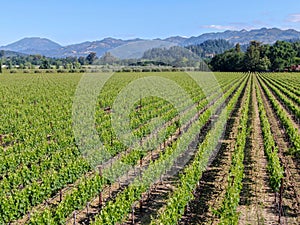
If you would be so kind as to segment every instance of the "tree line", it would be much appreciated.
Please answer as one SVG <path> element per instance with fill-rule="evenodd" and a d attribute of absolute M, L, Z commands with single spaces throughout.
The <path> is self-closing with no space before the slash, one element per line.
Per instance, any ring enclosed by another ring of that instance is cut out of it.
<path fill-rule="evenodd" d="M 133 67 L 136 66 L 166 66 L 182 68 L 183 67 L 193 67 L 198 68 L 202 63 L 201 58 L 206 60 L 215 54 L 222 53 L 226 50 L 231 49 L 234 45 L 225 40 L 220 39 L 216 40 L 208 40 L 198 45 L 194 45 L 185 47 L 175 46 L 168 48 L 154 48 L 146 51 L 141 58 L 135 59 L 118 59 L 109 52 L 104 53 L 101 57 L 97 57 L 96 53 L 92 52 L 85 57 L 83 56 L 77 57 L 55 58 L 50 58 L 40 55 L 24 55 L 16 53 L 4 51 L 0 51 L 0 60 L 7 69 L 13 69 L 17 68 L 22 69 L 57 69 L 74 70 L 81 69 L 82 66 L 87 65 L 102 65 L 125 66 Z"/>
<path fill-rule="evenodd" d="M 20 55 L 6 56 L 5 51 L 1 50 L 0 53 L 0 72 L 2 72 L 2 65 L 5 65 L 7 69 L 19 68 L 20 69 L 37 69 L 35 68 L 44 69 L 65 69 L 69 70 L 74 69 L 80 69 L 84 65 L 90 65 L 94 63 L 97 58 L 96 53 L 92 52 L 85 57 L 82 56 L 78 57 L 74 57 L 70 56 L 65 58 L 53 58 L 47 57 L 40 55 Z"/>
<path fill-rule="evenodd" d="M 209 40 L 202 42 L 204 43 L 193 45 L 187 46 L 186 48 L 203 59 L 206 58 L 211 58 L 211 56 L 213 56 L 217 54 L 220 54 L 234 47 L 234 44 L 226 40 L 222 39 L 218 39 L 214 40 Z M 241 46 L 242 50 L 244 49 L 244 46 Z"/>
<path fill-rule="evenodd" d="M 294 42 L 282 41 L 278 41 L 272 45 L 267 44 L 263 44 L 259 42 L 255 41 L 251 41 L 248 47 L 245 52 L 242 52 L 240 44 L 236 44 L 235 48 L 226 51 L 213 57 L 209 64 L 214 71 L 262 71 L 279 71 L 292 70 L 292 65 L 300 65 L 300 41 Z"/>
<path fill-rule="evenodd" d="M 238 44 L 234 45 L 225 40 L 209 40 L 201 44 L 185 47 L 175 46 L 168 48 L 154 48 L 146 51 L 140 59 L 118 59 L 108 52 L 99 58 L 93 51 L 86 56 L 59 58 L 51 58 L 39 55 L 12 55 L 6 56 L 4 51 L 0 51 L 0 74 L 2 71 L 2 64 L 8 69 L 18 68 L 21 69 L 63 69 L 69 71 L 80 70 L 85 65 L 105 65 L 133 67 L 138 66 L 162 66 L 182 68 L 183 67 L 189 67 L 200 68 L 205 62 L 214 71 L 235 71 L 239 72 L 244 71 L 276 71 L 293 70 L 293 65 L 300 65 L 300 41 L 278 41 L 272 45 L 267 44 L 263 44 L 257 41 L 252 41 L 247 45 L 242 45 Z"/>

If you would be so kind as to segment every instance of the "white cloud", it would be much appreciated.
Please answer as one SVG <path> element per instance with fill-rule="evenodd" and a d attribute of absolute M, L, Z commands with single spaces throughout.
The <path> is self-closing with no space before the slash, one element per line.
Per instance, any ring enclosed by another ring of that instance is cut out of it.
<path fill-rule="evenodd" d="M 218 30 L 244 30 L 242 29 L 249 30 L 254 29 L 258 26 L 254 26 L 251 24 L 246 23 L 242 23 L 238 22 L 240 23 L 230 23 L 227 25 L 204 25 L 200 27 L 202 28 Z"/>
<path fill-rule="evenodd" d="M 299 23 L 300 23 L 300 14 L 290 14 L 287 19 L 288 22 Z"/>
<path fill-rule="evenodd" d="M 205 28 L 212 29 L 221 30 L 236 30 L 238 29 L 234 26 L 230 26 L 218 25 L 204 25 L 200 27 Z"/>

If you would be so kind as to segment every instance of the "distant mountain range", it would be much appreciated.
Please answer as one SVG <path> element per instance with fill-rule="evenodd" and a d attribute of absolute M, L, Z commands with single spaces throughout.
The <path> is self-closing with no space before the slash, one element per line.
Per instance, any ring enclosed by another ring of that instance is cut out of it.
<path fill-rule="evenodd" d="M 206 33 L 196 37 L 185 37 L 177 36 L 164 39 L 146 40 L 142 39 L 122 40 L 123 39 L 108 38 L 98 41 L 90 41 L 72 45 L 64 46 L 45 38 L 34 37 L 30 38 L 25 38 L 8 45 L 0 47 L 0 50 L 11 51 L 26 54 L 40 54 L 45 56 L 58 58 L 70 56 L 85 56 L 92 52 L 96 52 L 99 57 L 109 50 L 114 55 L 120 58 L 124 58 L 141 57 L 145 51 L 154 48 L 169 47 L 174 45 L 185 46 L 200 44 L 208 40 L 224 39 L 234 44 L 239 43 L 242 45 L 247 44 L 252 40 L 260 41 L 261 42 L 271 44 L 278 40 L 285 40 L 300 39 L 300 32 L 292 29 L 285 30 L 281 30 L 277 28 L 262 28 L 254 30 L 229 31 L 214 33 Z"/>

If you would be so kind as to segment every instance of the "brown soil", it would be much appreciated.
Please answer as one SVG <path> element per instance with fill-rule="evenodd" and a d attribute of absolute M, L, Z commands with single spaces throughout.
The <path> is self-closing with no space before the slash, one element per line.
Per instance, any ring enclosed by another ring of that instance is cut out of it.
<path fill-rule="evenodd" d="M 153 151 L 148 153 L 142 160 L 142 168 L 138 165 L 135 166 L 134 169 L 130 170 L 129 173 L 119 178 L 119 180 L 112 186 L 105 188 L 103 192 L 103 206 L 110 200 L 114 199 L 116 195 L 129 185 L 142 171 L 146 170 L 151 161 L 158 159 L 160 154 L 165 148 L 166 146 L 170 146 L 182 133 L 180 131 L 186 131 L 191 125 L 194 121 L 198 119 L 201 114 L 208 108 L 206 106 L 192 118 L 184 125 L 176 131 L 176 134 L 169 138 L 165 143 L 160 145 L 157 149 Z M 76 212 L 76 222 L 80 224 L 88 224 L 91 219 L 97 214 L 98 214 L 101 209 L 99 207 L 99 202 L 98 198 L 94 198 L 89 204 L 89 210 L 86 209 Z M 74 224 L 74 219 L 69 217 L 67 224 Z M 171 187 L 172 181 L 166 181 L 160 185 L 165 185 L 169 183 Z M 166 190 L 165 186 L 160 188 Z M 161 178 L 165 181 L 165 176 Z M 173 171 L 169 171 L 170 174 Z M 176 165 L 179 166 L 179 164 Z"/>
<path fill-rule="evenodd" d="M 273 95 L 277 101 L 278 103 L 284 111 L 285 113 L 293 124 L 294 127 L 298 129 L 299 133 L 300 131 L 300 122 L 299 118 L 296 117 L 288 108 L 284 103 L 280 101 L 279 97 L 277 97 L 277 96 L 271 89 L 265 81 L 263 81 L 265 85 L 269 88 L 269 90 Z M 286 97 L 288 98 L 287 95 Z M 284 94 L 283 92 L 282 94 Z"/>
<path fill-rule="evenodd" d="M 125 224 L 132 224 L 133 220 L 135 224 L 149 224 L 152 218 L 156 217 L 160 210 L 163 210 L 165 206 L 165 202 L 178 183 L 178 172 L 184 168 L 193 158 L 198 148 L 197 149 L 198 144 L 202 142 L 205 137 L 205 135 L 210 128 L 215 119 L 216 118 L 212 117 L 210 122 L 205 125 L 195 139 L 193 143 L 190 145 L 188 150 L 184 154 L 180 156 L 176 164 L 171 169 L 167 174 L 162 177 L 162 182 L 158 182 L 154 184 L 151 188 L 151 190 L 146 193 L 141 201 L 143 207 L 140 209 L 140 203 L 135 205 L 137 206 L 135 208 L 134 219 L 131 214 L 129 220 Z M 218 158 L 217 154 L 219 154 L 218 150 L 212 157 L 213 158 Z M 230 95 L 225 102 L 228 102 L 231 97 Z M 219 145 L 222 146 L 221 149 L 223 148 L 223 143 Z M 223 150 L 220 150 L 220 152 L 224 152 Z M 231 121 L 227 125 L 231 124 Z M 222 110 L 220 108 L 218 111 Z M 209 161 L 212 162 L 212 159 Z"/>
<path fill-rule="evenodd" d="M 245 176 L 243 180 L 243 189 L 241 194 L 240 205 L 237 210 L 240 212 L 239 224 L 277 224 L 276 208 L 274 204 L 275 200 L 274 195 L 269 185 L 269 177 L 267 171 L 267 160 L 264 154 L 263 140 L 260 121 L 255 90 L 255 86 L 253 84 L 250 102 L 250 113 L 249 117 L 251 132 L 246 143 L 250 143 L 245 147 L 244 172 Z"/>
<path fill-rule="evenodd" d="M 275 141 L 279 149 L 279 156 L 284 167 L 285 171 L 284 185 L 283 194 L 283 216 L 281 220 L 281 224 L 300 224 L 300 207 L 299 203 L 300 181 L 300 176 L 299 171 L 295 163 L 290 155 L 288 154 L 289 144 L 286 140 L 286 136 L 285 132 L 282 128 L 282 126 L 277 118 L 275 113 L 272 108 L 271 105 L 261 87 L 259 86 L 262 96 L 270 125 L 271 125 L 272 132 L 274 136 Z"/>
<path fill-rule="evenodd" d="M 219 207 L 223 199 L 225 192 L 227 184 L 227 178 L 230 168 L 232 155 L 234 148 L 236 137 L 238 130 L 238 126 L 241 108 L 240 106 L 244 103 L 245 99 L 244 94 L 245 89 L 244 89 L 233 112 L 231 116 L 227 122 L 226 132 L 223 141 L 221 141 L 221 147 L 216 156 L 205 172 L 204 172 L 200 181 L 200 184 L 194 192 L 194 200 L 190 202 L 189 206 L 186 208 L 185 213 L 182 218 L 179 222 L 180 225 L 187 224 L 216 224 L 218 220 L 217 216 L 212 212 Z"/>
<path fill-rule="evenodd" d="M 146 193 L 140 202 L 142 202 L 142 211 L 140 205 L 141 204 L 135 204 L 135 211 L 134 216 L 135 224 L 146 224 L 145 220 L 146 221 L 150 222 L 151 214 L 150 212 L 157 213 L 156 210 L 159 209 L 163 201 L 162 200 L 167 198 L 169 193 L 175 188 L 176 182 L 178 181 L 177 174 L 178 176 L 178 171 L 182 170 L 187 163 L 186 160 L 187 158 L 192 159 L 196 151 L 197 141 L 196 140 L 189 146 L 189 150 L 185 152 L 185 155 L 182 155 L 176 163 L 165 175 L 161 177 L 161 181 L 157 182 L 152 186 L 150 191 Z M 94 198 L 89 204 L 89 210 L 85 209 L 78 212 L 76 212 L 76 222 L 80 224 L 89 224 L 89 221 L 100 211 L 98 198 Z M 104 191 L 103 200 L 104 204 L 109 200 L 114 199 L 115 195 L 126 187 L 136 176 L 136 174 L 131 175 L 129 171 L 129 175 L 125 175 L 118 180 L 122 185 L 114 184 L 115 188 L 111 187 L 111 196 L 108 191 Z M 157 150 L 153 151 L 143 158 L 143 166 L 142 170 L 146 169 L 150 162 L 158 158 L 161 151 L 163 151 L 165 146 L 162 148 L 162 144 Z M 201 110 L 183 126 L 181 127 L 181 131 L 185 131 L 191 126 L 193 122 L 197 120 L 202 113 L 206 111 L 209 107 L 213 105 L 220 96 L 218 96 L 215 100 L 209 103 L 206 107 Z M 169 139 L 166 143 L 166 145 L 170 145 L 182 134 L 177 129 L 177 133 Z M 206 133 L 206 129 L 210 126 L 211 120 L 204 126 L 200 133 Z M 69 218 L 67 224 L 73 224 L 75 219 Z M 138 166 L 135 166 L 136 170 L 140 170 Z M 132 220 L 130 217 L 128 223 L 130 224 Z M 145 208 L 148 211 L 145 214 Z M 199 138 L 202 138 L 199 134 Z M 186 157 L 188 153 L 189 157 Z M 104 194 L 107 192 L 109 194 Z"/>
<path fill-rule="evenodd" d="M 162 176 L 160 180 L 153 184 L 148 192 L 144 194 L 144 196 L 139 203 L 135 205 L 135 213 L 133 218 L 131 214 L 129 220 L 125 224 L 132 224 L 134 218 L 134 224 L 149 224 L 151 220 L 151 217 L 155 218 L 162 207 L 164 207 L 166 199 L 168 198 L 171 193 L 176 187 L 178 185 L 179 179 L 178 175 L 185 167 L 194 157 L 198 149 L 197 147 L 199 143 L 201 143 L 205 137 L 205 135 L 211 127 L 213 121 L 209 120 L 196 136 L 194 141 L 190 144 L 187 150 L 177 158 L 175 164 Z M 142 208 L 140 207 L 142 204 Z"/>
<path fill-rule="evenodd" d="M 61 200 L 63 200 L 81 181 L 81 177 L 77 181 L 72 184 L 68 185 L 52 197 L 46 200 L 42 203 L 31 210 L 31 213 L 34 212 L 43 210 L 46 206 L 55 206 L 59 204 Z M 110 193 L 117 193 L 123 189 L 132 181 L 136 174 L 132 177 L 130 176 L 131 172 L 130 170 L 128 173 L 119 179 L 128 180 L 121 186 L 118 181 L 110 187 L 106 187 L 104 191 L 103 201 L 110 199 L 114 196 Z M 145 166 L 149 164 L 150 160 L 158 158 L 160 152 L 163 150 L 180 136 L 180 132 L 178 129 L 171 137 L 159 146 L 157 150 L 150 152 L 143 160 L 143 167 L 146 168 Z M 129 153 L 132 149 L 131 147 L 124 152 L 122 152 L 112 158 L 103 164 L 101 165 L 102 169 L 107 168 L 118 160 L 124 155 Z M 99 211 L 99 205 L 96 197 L 92 202 L 88 203 L 90 210 L 89 214 L 92 214 L 93 208 Z M 19 219 L 11 224 L 24 224 L 29 220 L 30 214 L 28 214 Z M 175 121 L 180 117 L 178 115 L 171 120 L 165 123 L 160 129 L 171 125 Z M 86 214 L 85 209 L 80 211 L 76 212 L 77 216 L 76 216 L 79 221 L 83 218 L 87 217 L 79 214 Z M 196 120 L 205 110 L 207 110 L 208 106 L 199 111 L 191 120 L 192 121 Z M 153 137 L 153 133 L 159 130 L 159 128 L 153 132 L 149 135 L 142 138 L 142 143 Z M 91 177 L 96 171 L 91 171 L 83 175 L 86 177 Z M 179 129 L 187 129 L 188 125 L 186 124 Z M 136 171 L 140 166 L 136 166 L 132 171 Z M 186 113 L 190 108 L 188 108 L 182 113 Z M 194 107 L 199 103 L 195 103 L 192 107 Z M 105 193 L 109 193 L 107 197 L 105 197 Z"/>

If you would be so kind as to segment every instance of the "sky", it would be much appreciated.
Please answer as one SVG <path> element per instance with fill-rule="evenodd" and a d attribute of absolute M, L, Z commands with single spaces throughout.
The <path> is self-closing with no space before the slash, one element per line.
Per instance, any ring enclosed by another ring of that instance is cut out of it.
<path fill-rule="evenodd" d="M 78 43 L 85 41 L 101 40 L 106 37 L 110 37 L 126 39 L 141 38 L 151 39 L 156 38 L 164 38 L 177 35 L 190 37 L 209 32 L 218 32 L 227 30 L 256 29 L 264 27 L 270 28 L 275 27 L 283 29 L 295 29 L 300 31 L 300 7 L 299 0 L 253 0 L 249 1 L 237 0 L 210 0 L 206 1 L 200 0 L 122 0 L 25 0 L 12 0 L 8 1 L 0 0 L 0 46 L 14 42 L 25 37 L 39 37 L 48 38 L 62 45 Z"/>

